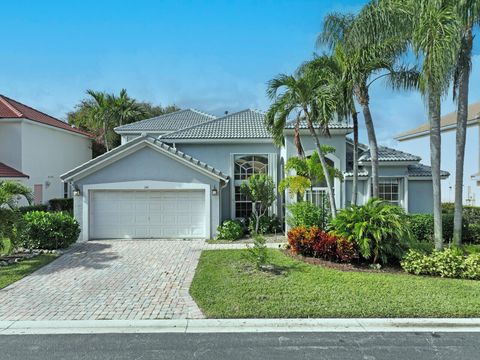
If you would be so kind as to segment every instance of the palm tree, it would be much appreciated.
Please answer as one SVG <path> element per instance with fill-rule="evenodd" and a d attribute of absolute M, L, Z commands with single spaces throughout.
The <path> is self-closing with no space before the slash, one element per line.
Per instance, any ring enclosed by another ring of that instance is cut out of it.
<path fill-rule="evenodd" d="M 87 90 L 87 94 L 92 98 L 93 102 L 88 104 L 89 110 L 89 120 L 91 128 L 101 128 L 103 133 L 103 139 L 105 148 L 106 148 L 107 153 L 110 149 L 109 142 L 109 131 L 112 126 L 113 118 L 113 111 L 112 107 L 113 97 L 103 92 L 91 90 Z"/>
<path fill-rule="evenodd" d="M 458 101 L 457 118 L 456 145 L 455 195 L 453 242 L 459 247 L 462 242 L 463 202 L 463 185 L 464 167 L 466 136 L 468 115 L 469 91 L 469 83 L 471 68 L 471 61 L 473 42 L 473 27 L 480 23 L 480 0 L 457 0 L 456 9 L 460 22 L 461 40 L 454 77 L 454 87 L 453 91 L 454 99 Z"/>
<path fill-rule="evenodd" d="M 0 208 L 7 207 L 14 210 L 17 206 L 17 199 L 20 197 L 24 197 L 30 205 L 33 199 L 32 193 L 30 189 L 24 185 L 18 182 L 14 181 L 0 181 Z"/>
<path fill-rule="evenodd" d="M 328 125 L 333 119 L 337 104 L 336 93 L 337 95 L 337 89 L 319 76 L 320 75 L 308 67 L 292 75 L 281 74 L 268 82 L 267 94 L 273 102 L 267 114 L 267 124 L 277 144 L 282 137 L 283 129 L 287 120 L 292 113 L 296 113 L 297 121 L 301 118 L 305 119 L 309 131 L 314 141 L 323 171 L 328 175 L 328 167 L 319 137 L 317 133 L 318 128 L 323 134 L 328 134 Z M 333 190 L 332 180 L 329 176 L 325 176 L 332 217 L 336 217 L 336 205 Z"/>
<path fill-rule="evenodd" d="M 317 40 L 317 45 L 326 45 L 341 58 L 345 76 L 349 79 L 355 99 L 361 106 L 367 132 L 371 157 L 372 179 L 372 197 L 379 197 L 379 171 L 378 146 L 374 124 L 370 108 L 370 88 L 373 83 L 386 76 L 390 77 L 395 87 L 405 87 L 414 86 L 415 82 L 411 71 L 401 66 L 396 66 L 398 56 L 405 51 L 405 43 L 396 38 L 391 38 L 387 40 L 366 42 L 360 37 L 359 32 L 352 31 L 358 18 L 353 15 L 333 13 L 325 18 L 323 29 Z M 356 114 L 356 110 L 352 109 L 351 114 Z"/>
<path fill-rule="evenodd" d="M 141 104 L 137 103 L 135 99 L 130 98 L 127 93 L 126 89 L 122 89 L 118 97 L 113 95 L 111 98 L 111 102 L 113 103 L 113 115 L 115 123 L 115 126 L 119 126 L 125 124 L 137 121 L 144 118 L 146 115 L 146 109 Z"/>

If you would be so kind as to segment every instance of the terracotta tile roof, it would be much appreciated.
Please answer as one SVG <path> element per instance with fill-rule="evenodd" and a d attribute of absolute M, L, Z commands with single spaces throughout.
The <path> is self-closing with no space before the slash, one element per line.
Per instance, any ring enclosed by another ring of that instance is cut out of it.
<path fill-rule="evenodd" d="M 94 135 L 80 129 L 73 127 L 67 123 L 21 103 L 0 94 L 0 119 L 5 118 L 16 118 L 20 119 L 22 118 L 27 119 L 47 125 L 55 127 L 90 137 Z"/>
<path fill-rule="evenodd" d="M 395 136 L 395 140 L 396 139 L 400 141 L 405 140 L 416 137 L 428 135 L 430 128 L 429 123 L 427 122 L 415 128 L 401 133 Z M 476 102 L 469 105 L 468 110 L 468 123 L 474 123 L 479 121 L 480 117 L 480 102 Z M 456 127 L 457 117 L 457 112 L 451 112 L 441 118 L 441 126 L 442 130 Z"/>
<path fill-rule="evenodd" d="M 29 178 L 29 176 L 5 164 L 0 162 L 0 178 Z"/>

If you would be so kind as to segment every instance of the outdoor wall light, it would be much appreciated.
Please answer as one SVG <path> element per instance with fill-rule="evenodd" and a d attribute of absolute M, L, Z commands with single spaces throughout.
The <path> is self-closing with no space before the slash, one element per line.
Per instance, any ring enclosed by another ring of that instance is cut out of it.
<path fill-rule="evenodd" d="M 215 186 L 214 186 L 212 190 L 212 194 L 213 196 L 217 196 L 218 195 L 218 191 Z"/>
<path fill-rule="evenodd" d="M 76 187 L 73 192 L 73 196 L 80 196 L 81 194 L 81 193 L 78 187 Z"/>

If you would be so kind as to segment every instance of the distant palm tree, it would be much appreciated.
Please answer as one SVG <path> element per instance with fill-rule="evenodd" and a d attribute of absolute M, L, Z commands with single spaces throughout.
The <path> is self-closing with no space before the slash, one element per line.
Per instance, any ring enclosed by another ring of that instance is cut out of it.
<path fill-rule="evenodd" d="M 114 95 L 112 96 L 111 100 L 113 104 L 113 115 L 115 126 L 119 126 L 125 124 L 137 121 L 144 118 L 146 115 L 146 108 L 128 96 L 126 89 L 122 89 L 118 97 Z"/>
<path fill-rule="evenodd" d="M 267 94 L 273 102 L 267 114 L 267 125 L 272 134 L 274 141 L 278 144 L 283 137 L 283 130 L 286 122 L 291 114 L 295 114 L 298 122 L 300 118 L 305 119 L 309 131 L 315 143 L 316 148 L 322 168 L 325 174 L 329 173 L 327 163 L 317 131 L 318 128 L 323 134 L 328 134 L 328 124 L 333 120 L 337 105 L 337 89 L 317 73 L 311 69 L 305 68 L 293 75 L 281 74 L 268 82 Z M 336 205 L 333 190 L 332 178 L 328 176 L 325 177 L 332 217 L 336 217 Z"/>
<path fill-rule="evenodd" d="M 93 101 L 92 103 L 88 103 L 90 127 L 95 128 L 102 129 L 104 145 L 107 152 L 110 150 L 109 141 L 109 130 L 112 126 L 113 122 L 113 116 L 112 95 L 109 95 L 103 92 L 91 90 L 87 90 L 87 94 L 91 97 Z"/>

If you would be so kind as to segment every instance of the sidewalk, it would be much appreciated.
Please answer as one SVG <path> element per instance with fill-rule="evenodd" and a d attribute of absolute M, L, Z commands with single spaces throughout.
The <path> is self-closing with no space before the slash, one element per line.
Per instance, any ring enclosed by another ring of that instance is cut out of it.
<path fill-rule="evenodd" d="M 480 332 L 480 318 L 473 319 L 202 319 L 168 320 L 107 320 L 51 321 L 0 321 L 0 335 L 37 334 L 90 334 L 113 333 L 240 333 L 251 332 L 258 333 L 281 332 L 357 332 L 361 333 L 376 332 L 427 332 L 431 333 L 442 332 Z"/>

